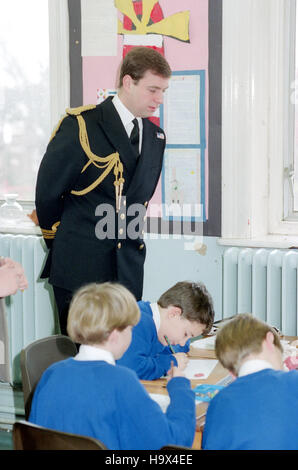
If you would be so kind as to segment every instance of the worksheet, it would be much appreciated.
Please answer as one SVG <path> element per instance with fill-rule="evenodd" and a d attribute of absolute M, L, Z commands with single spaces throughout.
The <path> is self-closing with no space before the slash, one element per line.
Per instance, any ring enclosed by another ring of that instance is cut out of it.
<path fill-rule="evenodd" d="M 214 359 L 190 359 L 188 364 L 184 372 L 185 372 L 185 376 L 190 379 L 207 379 L 216 366 L 218 362 L 218 360 Z"/>

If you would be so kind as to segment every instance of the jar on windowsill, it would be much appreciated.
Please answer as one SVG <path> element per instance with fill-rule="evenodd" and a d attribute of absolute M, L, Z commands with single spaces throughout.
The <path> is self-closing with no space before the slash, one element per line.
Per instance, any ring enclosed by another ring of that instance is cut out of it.
<path fill-rule="evenodd" d="M 0 218 L 6 226 L 16 226 L 24 217 L 24 212 L 22 207 L 17 201 L 18 194 L 12 193 L 8 194 L 4 194 L 5 203 L 0 206 Z"/>

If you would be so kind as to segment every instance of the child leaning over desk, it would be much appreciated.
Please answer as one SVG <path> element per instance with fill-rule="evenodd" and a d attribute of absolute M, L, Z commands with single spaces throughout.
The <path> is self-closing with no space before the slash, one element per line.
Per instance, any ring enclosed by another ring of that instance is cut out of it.
<path fill-rule="evenodd" d="M 149 395 L 132 370 L 115 364 L 130 344 L 132 326 L 138 322 L 140 314 L 137 304 L 132 294 L 124 287 L 118 284 L 105 283 L 87 285 L 78 291 L 71 302 L 67 325 L 69 337 L 81 345 L 77 356 L 55 363 L 45 371 L 35 391 L 29 421 L 42 426 L 61 431 L 90 436 L 99 439 L 111 450 L 156 449 L 168 444 L 191 447 L 195 433 L 195 397 L 190 384 L 179 368 L 173 367 L 167 387 L 171 402 L 165 414 L 160 407 Z"/>
<path fill-rule="evenodd" d="M 217 394 L 211 401 L 207 411 L 206 421 L 203 434 L 203 448 L 215 450 L 298 450 L 298 371 L 294 370 L 287 372 L 283 370 L 283 360 L 282 347 L 277 332 L 271 327 L 248 314 L 240 314 L 230 321 L 217 333 L 215 347 L 217 356 L 222 365 L 230 371 L 237 379 Z"/>
<path fill-rule="evenodd" d="M 135 370 L 140 379 L 149 380 L 154 380 L 166 375 L 171 366 L 172 361 L 182 369 L 186 367 L 188 360 L 186 353 L 189 349 L 190 338 L 199 336 L 208 333 L 213 325 L 214 315 L 213 305 L 211 297 L 203 284 L 185 281 L 177 283 L 163 294 L 156 303 L 138 301 L 141 314 L 141 318 L 138 324 L 133 328 L 131 345 L 117 363 Z"/>

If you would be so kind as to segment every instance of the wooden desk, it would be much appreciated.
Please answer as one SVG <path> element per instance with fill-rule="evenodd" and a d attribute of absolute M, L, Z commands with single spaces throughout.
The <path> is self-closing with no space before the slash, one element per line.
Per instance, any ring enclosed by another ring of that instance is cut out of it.
<path fill-rule="evenodd" d="M 208 403 L 203 402 L 197 404 L 196 408 L 197 424 L 195 436 L 192 448 L 197 450 L 201 449 L 202 434 L 205 421 L 205 417 L 208 405 Z M 202 384 L 206 383 L 211 384 L 216 384 L 220 380 L 226 377 L 230 373 L 225 369 L 223 368 L 219 362 L 206 380 L 202 379 L 191 380 L 191 385 L 193 389 L 197 384 Z M 145 387 L 148 393 L 163 394 L 167 394 L 166 384 L 168 379 L 162 378 L 157 380 L 152 381 L 146 380 L 141 380 Z M 210 356 L 206 358 L 206 351 L 208 350 L 200 350 L 196 349 L 195 351 L 189 350 L 190 361 L 193 357 L 193 359 L 203 358 L 207 360 L 210 359 L 214 359 L 215 355 L 213 351 L 208 351 Z"/>

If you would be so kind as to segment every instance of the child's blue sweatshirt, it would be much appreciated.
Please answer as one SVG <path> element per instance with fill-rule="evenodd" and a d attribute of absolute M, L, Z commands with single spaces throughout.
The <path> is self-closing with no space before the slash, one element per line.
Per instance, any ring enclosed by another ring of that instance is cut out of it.
<path fill-rule="evenodd" d="M 195 396 L 190 386 L 190 381 L 183 377 L 177 377 L 170 380 L 167 387 L 171 402 L 164 414 L 159 405 L 153 401 L 133 371 L 123 367 L 96 360 L 86 361 L 80 361 L 72 358 L 54 364 L 46 370 L 37 386 L 33 399 L 29 421 L 45 427 L 66 432 L 89 436 L 96 438 L 103 442 L 109 450 L 120 450 L 158 449 L 168 444 L 191 447 L 194 439 L 196 422 L 195 417 Z"/>
<path fill-rule="evenodd" d="M 169 348 L 164 346 L 159 342 L 155 324 L 153 318 L 153 313 L 149 302 L 139 301 L 138 303 L 141 314 L 140 322 L 133 328 L 131 344 L 120 360 L 117 361 L 118 364 L 123 365 L 132 369 L 136 372 L 139 378 L 145 380 L 154 380 L 166 375 L 171 367 L 171 360 L 176 366 L 177 363 Z M 175 352 L 187 352 L 189 349 L 189 340 L 184 347 L 174 346 Z"/>

